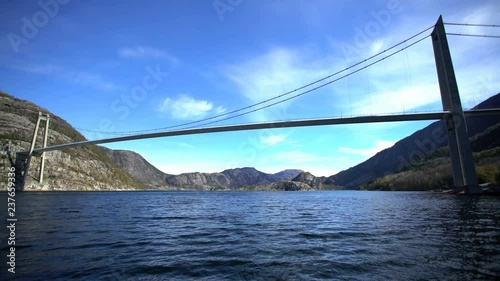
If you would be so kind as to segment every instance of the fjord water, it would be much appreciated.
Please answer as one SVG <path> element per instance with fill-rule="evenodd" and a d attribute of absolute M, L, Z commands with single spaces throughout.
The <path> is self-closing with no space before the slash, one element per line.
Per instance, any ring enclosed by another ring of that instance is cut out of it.
<path fill-rule="evenodd" d="M 7 272 L 5 265 L 7 251 L 6 232 L 2 231 L 2 276 L 14 277 L 18 280 L 296 280 L 417 280 L 421 279 L 452 280 L 493 280 L 500 276 L 500 199 L 492 197 L 463 197 L 421 192 L 367 192 L 345 191 L 311 192 L 95 192 L 17 193 L 16 198 L 17 208 L 16 247 L 16 276 Z M 0 200 L 7 203 L 6 194 L 2 192 Z"/>

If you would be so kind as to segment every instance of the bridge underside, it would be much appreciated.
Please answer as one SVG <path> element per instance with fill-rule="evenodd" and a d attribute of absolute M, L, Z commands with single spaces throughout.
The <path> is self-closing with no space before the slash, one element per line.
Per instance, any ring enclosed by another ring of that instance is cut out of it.
<path fill-rule="evenodd" d="M 200 128 L 177 130 L 153 133 L 135 135 L 131 135 L 72 143 L 50 146 L 33 150 L 33 154 L 39 154 L 43 152 L 94 144 L 101 144 L 137 140 L 166 137 L 187 135 L 237 131 L 299 127 L 333 125 L 370 123 L 389 122 L 414 121 L 437 120 L 445 120 L 451 117 L 451 113 L 447 111 L 441 112 L 385 115 L 347 117 L 286 121 L 270 122 L 250 124 L 222 126 L 214 127 Z M 488 109 L 484 110 L 474 110 L 464 111 L 464 116 L 470 118 L 492 116 L 500 116 L 500 109 Z"/>

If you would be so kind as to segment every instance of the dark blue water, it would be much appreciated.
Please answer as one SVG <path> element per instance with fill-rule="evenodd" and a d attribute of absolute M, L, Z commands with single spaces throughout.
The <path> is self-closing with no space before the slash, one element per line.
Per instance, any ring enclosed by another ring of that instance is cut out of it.
<path fill-rule="evenodd" d="M 492 197 L 463 197 L 426 193 L 333 191 L 329 192 L 101 192 L 27 193 L 17 194 L 16 263 L 16 275 L 6 272 L 7 233 L 2 226 L 1 236 L 2 276 L 19 280 L 317 280 L 494 280 L 500 278 L 500 199 Z M 0 202 L 6 201 L 6 193 L 1 193 Z M 5 222 L 6 202 L 1 211 Z"/>

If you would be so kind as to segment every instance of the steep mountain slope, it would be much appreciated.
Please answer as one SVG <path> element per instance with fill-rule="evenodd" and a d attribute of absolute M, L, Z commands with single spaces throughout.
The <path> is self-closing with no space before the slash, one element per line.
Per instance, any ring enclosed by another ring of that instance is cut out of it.
<path fill-rule="evenodd" d="M 451 161 L 450 163 L 448 148 L 444 147 L 427 156 L 423 159 L 412 163 L 403 169 L 403 171 L 383 177 L 374 179 L 362 185 L 361 188 L 368 190 L 425 190 L 440 189 L 447 185 L 451 185 L 453 181 L 451 174 Z M 479 183 L 485 183 L 500 184 L 500 123 L 487 129 L 486 131 L 475 136 L 471 140 L 471 145 L 473 149 Z"/>
<path fill-rule="evenodd" d="M 405 138 L 399 141 L 392 147 L 384 150 L 362 163 L 343 171 L 331 177 L 337 185 L 344 186 L 351 189 L 357 189 L 363 184 L 373 179 L 389 175 L 398 171 L 411 162 L 415 161 L 428 154 L 448 144 L 444 121 L 437 121 Z M 468 118 L 466 123 L 468 128 L 469 136 L 473 136 L 500 122 L 500 118 L 496 117 L 487 117 L 485 118 Z M 474 109 L 479 109 L 496 108 L 500 107 L 500 93 L 477 105 Z"/>
<path fill-rule="evenodd" d="M 135 152 L 126 150 L 114 150 L 107 148 L 103 147 L 99 147 L 109 158 L 121 168 L 132 176 L 139 181 L 151 187 L 156 187 L 160 188 L 166 186 L 166 179 L 169 175 L 161 171 L 155 167 L 146 160 L 139 154 Z"/>
<path fill-rule="evenodd" d="M 25 187 L 26 190 L 102 190 L 135 189 L 145 188 L 143 184 L 121 169 L 96 146 L 90 145 L 84 147 L 48 152 L 46 156 L 44 179 L 44 184 L 38 184 L 39 157 L 33 158 Z M 45 113 L 50 113 L 46 110 L 28 101 L 18 99 L 0 91 L 0 141 L 2 145 L 2 160 L 0 164 L 0 182 L 8 182 L 4 178 L 7 174 L 6 170 L 15 162 L 16 151 L 24 151 L 29 149 L 32 136 L 39 111 Z M 82 135 L 75 130 L 63 119 L 51 113 L 51 121 L 49 130 L 48 145 L 66 143 L 72 141 L 81 141 L 85 139 Z M 37 140 L 37 148 L 42 142 L 42 131 L 40 129 Z"/>
<path fill-rule="evenodd" d="M 276 182 L 281 181 L 291 180 L 292 179 L 299 175 L 299 174 L 303 172 L 302 170 L 294 169 L 288 169 L 280 172 L 276 173 L 271 176 L 272 180 Z"/>

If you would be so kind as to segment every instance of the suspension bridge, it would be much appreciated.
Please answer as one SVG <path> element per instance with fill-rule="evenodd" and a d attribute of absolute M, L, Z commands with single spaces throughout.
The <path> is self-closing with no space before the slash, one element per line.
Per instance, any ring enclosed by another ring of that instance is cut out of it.
<path fill-rule="evenodd" d="M 16 162 L 16 187 L 22 191 L 28 174 L 31 158 L 35 156 L 41 157 L 39 173 L 39 182 L 43 182 L 43 176 L 45 152 L 94 144 L 101 144 L 146 139 L 176 136 L 236 131 L 330 125 L 429 120 L 446 120 L 447 132 L 455 191 L 463 191 L 468 194 L 478 194 L 483 192 L 479 186 L 465 122 L 465 118 L 470 118 L 490 116 L 500 116 L 500 108 L 481 110 L 463 110 L 447 39 L 447 35 L 500 38 L 499 36 L 493 36 L 470 34 L 446 33 L 444 20 L 440 16 L 436 24 L 381 52 L 349 67 L 296 89 L 252 105 L 210 117 L 178 125 L 150 130 L 123 132 L 112 132 L 113 137 L 47 146 L 47 135 L 49 130 L 50 116 L 39 114 L 38 120 L 36 124 L 30 150 L 17 153 Z M 428 112 L 359 116 L 294 120 L 218 126 L 207 126 L 212 124 L 249 114 L 301 96 L 338 81 L 380 62 L 420 42 L 430 36 L 432 40 L 434 55 L 443 110 L 438 112 Z M 43 144 L 41 148 L 35 148 L 38 131 L 41 121 L 46 121 L 43 139 Z M 359 68 L 362 64 L 396 48 L 412 39 L 414 42 L 370 63 Z M 452 25 L 471 25 L 469 24 L 445 23 Z M 500 27 L 496 25 L 476 25 L 490 27 Z M 432 29 L 430 35 L 425 33 Z M 344 72 L 348 73 L 340 76 Z"/>

